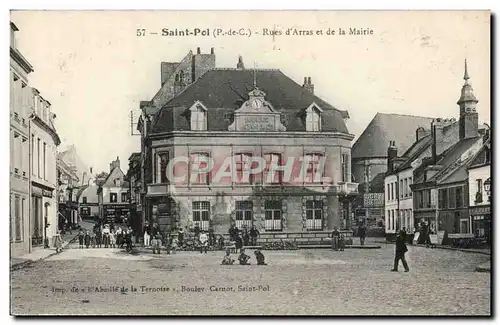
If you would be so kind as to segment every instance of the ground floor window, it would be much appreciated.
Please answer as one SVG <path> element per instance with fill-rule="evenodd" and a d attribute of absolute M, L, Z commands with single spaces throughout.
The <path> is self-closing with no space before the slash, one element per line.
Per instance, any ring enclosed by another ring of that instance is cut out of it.
<path fill-rule="evenodd" d="M 43 214 L 42 205 L 42 197 L 36 196 L 32 196 L 32 217 L 33 215 L 32 222 L 32 227 L 31 231 L 32 235 L 32 246 L 38 246 L 43 244 L 43 237 L 44 233 L 43 224 L 43 219 L 42 212 Z"/>
<path fill-rule="evenodd" d="M 15 212 L 15 240 L 17 241 L 21 241 L 22 239 L 22 211 L 20 197 L 16 195 L 15 198 L 15 206 L 14 204 Z"/>
<path fill-rule="evenodd" d="M 245 226 L 249 228 L 252 226 L 253 222 L 253 202 L 251 201 L 236 201 L 236 207 L 235 216 L 236 226 L 238 229 L 242 229 L 244 225 Z"/>
<path fill-rule="evenodd" d="M 473 216 L 472 219 L 473 232 L 475 236 L 476 237 L 480 237 L 480 238 L 489 236 L 489 218 L 486 217 L 482 215 L 478 216 Z"/>
<path fill-rule="evenodd" d="M 193 204 L 192 208 L 193 216 L 193 220 L 194 224 L 198 223 L 199 226 L 201 230 L 205 230 L 206 232 L 209 228 L 210 212 L 210 202 L 208 201 L 194 201 Z"/>
<path fill-rule="evenodd" d="M 282 231 L 282 221 L 281 200 L 265 200 L 265 227 L 266 231 Z"/>
<path fill-rule="evenodd" d="M 306 226 L 307 230 L 323 230 L 323 201 L 319 200 L 306 200 Z"/>

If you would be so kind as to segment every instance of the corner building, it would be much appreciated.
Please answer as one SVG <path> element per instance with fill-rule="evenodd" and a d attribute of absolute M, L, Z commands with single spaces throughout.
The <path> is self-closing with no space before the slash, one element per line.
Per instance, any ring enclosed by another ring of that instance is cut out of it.
<path fill-rule="evenodd" d="M 147 183 L 146 206 L 146 219 L 160 224 L 163 229 L 193 227 L 196 222 L 205 230 L 212 226 L 216 233 L 226 233 L 233 221 L 238 227 L 256 225 L 261 232 L 301 232 L 328 231 L 343 224 L 342 220 L 352 214 L 352 201 L 357 193 L 357 184 L 351 182 L 350 158 L 352 135 L 348 132 L 345 122 L 348 112 L 339 110 L 316 96 L 310 78 L 306 78 L 302 87 L 279 70 L 245 69 L 241 58 L 236 69 L 213 68 L 204 73 L 166 103 L 155 115 L 146 141 L 150 149 L 151 163 L 148 167 L 153 177 Z M 284 166 L 291 159 L 297 160 L 305 156 L 308 163 L 294 163 L 291 180 L 287 182 L 286 172 L 277 172 L 271 180 L 266 173 L 272 163 Z M 262 157 L 266 164 L 264 172 L 245 179 L 243 175 L 249 164 L 244 163 L 254 157 Z M 175 164 L 174 175 L 186 176 L 186 182 L 172 184 L 167 176 L 167 166 L 171 159 L 185 156 L 186 162 Z M 226 157 L 234 157 L 233 176 L 220 178 L 218 173 Z M 198 175 L 195 170 L 203 165 L 198 162 L 211 158 L 215 165 L 211 173 Z M 330 179 L 314 179 L 317 172 Z M 303 167 L 303 180 L 294 181 L 300 173 Z"/>

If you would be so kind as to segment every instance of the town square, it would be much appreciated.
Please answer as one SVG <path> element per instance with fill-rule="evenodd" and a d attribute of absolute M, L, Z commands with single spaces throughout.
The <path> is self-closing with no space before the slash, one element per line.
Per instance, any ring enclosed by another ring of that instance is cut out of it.
<path fill-rule="evenodd" d="M 491 15 L 490 11 L 366 12 L 236 11 L 232 12 L 106 11 L 12 11 L 10 19 L 10 290 L 12 315 L 117 315 L 121 316 L 258 315 L 409 316 L 492 316 L 491 278 L 493 178 L 489 38 Z M 275 32 L 271 37 L 257 32 L 272 27 Z M 304 33 L 334 29 L 340 33 Z M 446 19 L 448 28 L 439 28 Z"/>

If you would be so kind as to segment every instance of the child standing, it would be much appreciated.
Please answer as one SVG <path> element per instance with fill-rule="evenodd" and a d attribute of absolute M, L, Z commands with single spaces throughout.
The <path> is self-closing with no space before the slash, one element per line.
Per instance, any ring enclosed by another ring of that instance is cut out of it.
<path fill-rule="evenodd" d="M 78 235 L 79 241 L 79 248 L 83 248 L 84 244 L 84 234 L 82 230 L 80 230 Z"/>

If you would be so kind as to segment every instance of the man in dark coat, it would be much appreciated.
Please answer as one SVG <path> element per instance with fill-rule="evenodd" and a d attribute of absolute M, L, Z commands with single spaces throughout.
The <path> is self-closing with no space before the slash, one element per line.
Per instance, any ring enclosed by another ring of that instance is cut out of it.
<path fill-rule="evenodd" d="M 193 228 L 195 238 L 198 239 L 200 234 L 200 230 L 201 230 L 198 223 L 196 223 L 194 229 Z"/>
<path fill-rule="evenodd" d="M 339 246 L 340 232 L 339 232 L 337 227 L 334 227 L 334 229 L 332 233 L 332 249 L 336 251 L 340 250 L 339 249 Z"/>
<path fill-rule="evenodd" d="M 360 245 L 364 245 L 366 236 L 366 228 L 364 224 L 362 224 L 358 227 L 357 234 L 360 239 Z"/>
<path fill-rule="evenodd" d="M 405 254 L 408 250 L 406 245 L 405 242 L 405 237 L 404 232 L 402 229 L 398 234 L 396 241 L 395 253 L 394 266 L 392 270 L 391 271 L 397 272 L 398 268 L 399 260 L 401 260 L 406 272 L 409 272 L 409 268 L 407 263 L 405 259 Z"/>
<path fill-rule="evenodd" d="M 252 225 L 252 226 L 249 233 L 251 242 L 251 246 L 256 246 L 257 244 L 257 239 L 260 234 L 258 229 L 257 229 L 255 225 Z"/>
<path fill-rule="evenodd" d="M 89 232 L 88 231 L 85 233 L 84 240 L 86 248 L 90 248 L 89 247 L 91 243 L 91 237 Z"/>

